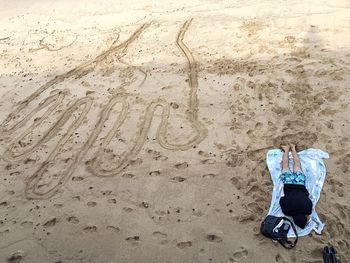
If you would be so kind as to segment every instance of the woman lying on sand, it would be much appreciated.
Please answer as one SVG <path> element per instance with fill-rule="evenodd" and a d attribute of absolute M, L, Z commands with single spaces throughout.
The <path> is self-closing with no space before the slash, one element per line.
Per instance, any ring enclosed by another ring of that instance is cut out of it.
<path fill-rule="evenodd" d="M 312 211 L 312 203 L 309 198 L 309 194 L 305 186 L 305 182 L 306 178 L 303 172 L 298 154 L 297 154 L 295 145 L 291 144 L 290 146 L 282 146 L 284 153 L 282 161 L 282 169 L 281 178 L 284 184 L 284 196 L 280 200 L 280 205 L 284 214 L 292 217 L 295 224 L 301 228 L 305 228 L 308 220 L 307 215 L 310 215 Z M 293 173 L 289 170 L 289 152 L 291 148 L 294 162 Z"/>

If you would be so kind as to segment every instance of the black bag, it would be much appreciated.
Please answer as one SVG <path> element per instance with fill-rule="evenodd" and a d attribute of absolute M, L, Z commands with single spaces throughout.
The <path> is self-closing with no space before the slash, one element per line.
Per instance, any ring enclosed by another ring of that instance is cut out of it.
<path fill-rule="evenodd" d="M 297 243 L 298 239 L 298 235 L 294 225 L 292 221 L 285 217 L 278 217 L 270 215 L 268 215 L 263 222 L 262 221 L 260 232 L 265 236 L 272 239 L 272 240 L 277 241 L 284 247 L 288 249 L 290 249 L 294 247 Z M 293 241 L 288 240 L 288 239 L 287 235 L 290 228 L 291 226 L 297 238 Z"/>

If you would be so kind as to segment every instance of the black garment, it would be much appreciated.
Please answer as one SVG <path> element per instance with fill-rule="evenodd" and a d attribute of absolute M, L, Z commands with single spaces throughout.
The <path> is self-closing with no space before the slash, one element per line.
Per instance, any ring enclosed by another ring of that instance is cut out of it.
<path fill-rule="evenodd" d="M 301 228 L 305 228 L 307 221 L 306 215 L 310 215 L 312 212 L 312 203 L 309 197 L 309 193 L 304 185 L 286 184 L 284 186 L 284 196 L 280 200 L 280 205 L 284 214 L 292 217 L 295 224 Z"/>

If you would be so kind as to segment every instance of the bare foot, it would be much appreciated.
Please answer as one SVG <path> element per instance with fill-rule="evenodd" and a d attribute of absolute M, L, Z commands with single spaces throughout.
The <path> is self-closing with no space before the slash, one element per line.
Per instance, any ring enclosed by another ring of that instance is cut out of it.
<path fill-rule="evenodd" d="M 287 145 L 281 145 L 281 149 L 282 148 L 284 152 L 288 152 L 291 146 Z"/>
<path fill-rule="evenodd" d="M 294 152 L 296 149 L 296 145 L 294 144 L 290 144 L 290 146 Z"/>

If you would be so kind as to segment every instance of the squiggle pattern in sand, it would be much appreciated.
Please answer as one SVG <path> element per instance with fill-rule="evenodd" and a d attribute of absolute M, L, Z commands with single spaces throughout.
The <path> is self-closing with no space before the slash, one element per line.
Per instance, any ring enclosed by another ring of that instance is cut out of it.
<path fill-rule="evenodd" d="M 118 129 L 124 124 L 128 114 L 127 96 L 123 94 L 114 94 L 102 109 L 91 133 L 66 170 L 61 172 L 62 176 L 57 179 L 54 185 L 49 188 L 42 189 L 39 182 L 47 175 L 49 166 L 54 163 L 59 153 L 74 133 L 82 124 L 93 105 L 94 100 L 93 95 L 71 101 L 70 105 L 59 116 L 46 132 L 34 143 L 18 151 L 15 145 L 29 134 L 61 106 L 65 97 L 70 93 L 66 90 L 55 92 L 39 103 L 37 107 L 28 113 L 25 113 L 30 104 L 49 88 L 73 77 L 78 78 L 85 75 L 94 70 L 95 66 L 106 60 L 109 56 L 121 52 L 125 52 L 130 44 L 139 38 L 142 32 L 146 30 L 150 25 L 149 23 L 144 24 L 131 35 L 126 41 L 112 47 L 95 58 L 61 75 L 55 77 L 46 83 L 20 103 L 1 125 L 1 132 L 4 137 L 23 128 L 38 113 L 46 109 L 42 116 L 36 120 L 16 138 L 12 142 L 4 152 L 3 157 L 7 162 L 17 162 L 30 155 L 39 147 L 50 140 L 59 133 L 60 129 L 71 120 L 67 130 L 59 139 L 53 150 L 49 152 L 47 158 L 31 176 L 26 180 L 25 191 L 26 197 L 30 199 L 45 199 L 54 195 L 70 178 L 103 129 L 105 123 L 111 116 L 114 105 L 121 104 L 121 109 L 117 116 L 113 116 L 114 121 L 113 126 L 103 139 L 93 159 L 88 163 L 89 169 L 96 176 L 103 177 L 116 175 L 132 161 L 139 153 L 144 145 L 153 120 L 154 112 L 158 107 L 162 109 L 161 120 L 157 129 L 156 140 L 163 148 L 174 150 L 186 150 L 201 142 L 207 135 L 207 131 L 204 125 L 198 120 L 198 99 L 197 95 L 198 83 L 197 77 L 198 67 L 193 55 L 183 41 L 186 32 L 191 23 L 192 19 L 184 23 L 177 36 L 176 43 L 187 59 L 189 68 L 189 94 L 186 118 L 191 124 L 195 134 L 184 143 L 172 143 L 167 139 L 168 121 L 170 109 L 170 105 L 166 100 L 159 98 L 154 100 L 147 106 L 144 116 L 142 116 L 137 138 L 129 150 L 125 152 L 118 162 L 114 162 L 111 169 L 104 169 L 101 165 L 101 157 L 113 138 L 117 135 Z M 75 118 L 71 118 L 78 109 L 81 113 Z"/>

